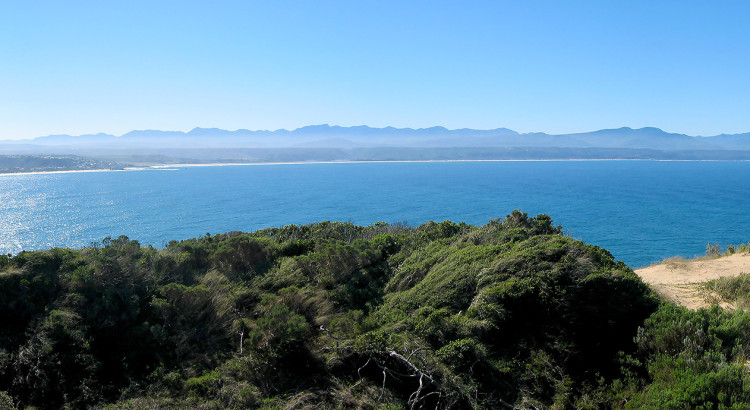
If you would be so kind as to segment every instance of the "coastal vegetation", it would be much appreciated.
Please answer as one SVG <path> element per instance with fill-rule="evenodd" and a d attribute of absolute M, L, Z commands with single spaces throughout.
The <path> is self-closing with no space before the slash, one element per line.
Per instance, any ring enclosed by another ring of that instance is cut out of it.
<path fill-rule="evenodd" d="M 154 166 L 172 164 L 246 163 L 261 163 L 371 161 L 489 161 L 548 160 L 552 161 L 597 159 L 606 160 L 663 160 L 686 161 L 708 160 L 717 161 L 750 161 L 750 150 L 667 150 L 636 148 L 519 147 L 356 147 L 352 148 L 326 147 L 252 148 L 179 148 L 171 147 L 134 150 L 114 150 L 93 149 L 82 152 L 85 157 L 72 157 L 61 155 L 18 155 L 0 156 L 0 173 L 54 171 L 84 169 L 121 169 L 126 166 Z M 48 152 L 48 147 L 41 147 L 38 152 Z M 77 162 L 73 158 L 84 158 Z"/>
<path fill-rule="evenodd" d="M 0 173 L 39 172 L 64 171 L 81 170 L 99 170 L 104 169 L 111 170 L 124 168 L 124 164 L 103 160 L 78 156 L 62 155 L 0 155 Z"/>
<path fill-rule="evenodd" d="M 707 282 L 703 285 L 706 289 L 716 295 L 717 301 L 721 301 L 729 303 L 736 307 L 743 309 L 750 309 L 750 273 L 743 273 L 737 276 L 718 278 Z"/>
<path fill-rule="evenodd" d="M 82 249 L 53 249 L 0 256 L 0 404 L 9 408 L 204 408 L 744 408 L 750 406 L 750 381 L 745 365 L 750 357 L 750 313 L 711 308 L 692 311 L 659 298 L 632 270 L 605 250 L 565 236 L 547 215 L 532 217 L 518 211 L 480 227 L 448 221 L 413 226 L 382 223 L 365 226 L 334 222 L 211 235 L 167 244 L 163 250 L 143 245 L 126 237 L 110 238 Z"/>

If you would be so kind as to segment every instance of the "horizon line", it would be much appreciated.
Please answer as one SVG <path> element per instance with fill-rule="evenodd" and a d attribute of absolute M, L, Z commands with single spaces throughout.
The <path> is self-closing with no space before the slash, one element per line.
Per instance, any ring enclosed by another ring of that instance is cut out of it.
<path fill-rule="evenodd" d="M 708 138 L 720 136 L 726 136 L 750 134 L 750 132 L 730 133 L 723 132 L 715 135 L 693 135 L 682 133 L 670 132 L 658 127 L 648 126 L 637 128 L 626 126 L 596 129 L 595 130 L 564 133 L 549 133 L 542 131 L 519 132 L 507 127 L 485 128 L 450 128 L 440 125 L 419 128 L 386 126 L 382 127 L 375 127 L 367 125 L 355 125 L 351 126 L 331 125 L 327 123 L 306 125 L 292 129 L 283 128 L 273 129 L 258 129 L 252 130 L 248 128 L 227 129 L 216 127 L 204 127 L 196 126 L 187 131 L 177 130 L 167 130 L 151 128 L 134 129 L 119 135 L 106 132 L 87 133 L 74 135 L 65 133 L 43 135 L 27 138 L 1 138 L 0 141 L 32 141 L 40 138 L 59 137 L 108 136 L 119 138 L 132 133 L 143 133 L 152 132 L 189 134 L 197 130 L 213 130 L 232 133 L 241 132 L 247 132 L 258 133 L 262 132 L 273 133 L 286 132 L 293 133 L 307 128 L 324 127 L 335 129 L 349 129 L 364 128 L 375 130 L 420 131 L 435 129 L 439 129 L 452 132 L 469 131 L 490 131 L 505 130 L 520 135 L 543 134 L 553 136 L 559 136 L 585 134 L 603 131 L 631 130 L 636 131 L 651 129 L 658 132 L 662 132 L 666 134 L 681 135 L 696 138 Z"/>

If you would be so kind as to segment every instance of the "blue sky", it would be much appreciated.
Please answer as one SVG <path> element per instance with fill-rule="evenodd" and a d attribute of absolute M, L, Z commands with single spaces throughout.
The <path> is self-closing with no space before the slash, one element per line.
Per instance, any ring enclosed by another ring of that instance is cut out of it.
<path fill-rule="evenodd" d="M 522 132 L 566 133 L 624 126 L 650 126 L 693 135 L 750 132 L 750 1 L 488 1 L 484 2 L 400 1 L 90 1 L 8 1 L 0 2 L 0 138 L 27 138 L 56 133 L 78 134 L 104 132 L 118 135 L 134 129 L 188 130 L 197 127 L 273 129 L 319 124 L 413 127 L 484 128 L 506 127 Z"/>

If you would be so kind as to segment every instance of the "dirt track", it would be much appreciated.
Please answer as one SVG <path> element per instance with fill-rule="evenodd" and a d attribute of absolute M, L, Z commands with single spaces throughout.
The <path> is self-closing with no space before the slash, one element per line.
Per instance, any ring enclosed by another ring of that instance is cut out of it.
<path fill-rule="evenodd" d="M 716 300 L 715 296 L 700 287 L 699 283 L 727 276 L 736 276 L 742 273 L 750 273 L 750 253 L 737 253 L 733 255 L 710 259 L 708 258 L 691 260 L 673 259 L 635 271 L 643 280 L 654 288 L 658 293 L 666 298 L 691 309 L 710 306 L 710 300 Z M 722 302 L 721 306 L 727 308 L 735 308 L 730 304 Z"/>

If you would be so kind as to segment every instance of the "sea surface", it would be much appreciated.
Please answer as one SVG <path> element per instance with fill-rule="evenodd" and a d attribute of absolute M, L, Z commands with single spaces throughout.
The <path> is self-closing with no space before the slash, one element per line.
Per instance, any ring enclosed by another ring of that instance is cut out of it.
<path fill-rule="evenodd" d="M 170 241 L 236 230 L 245 231 L 330 220 L 367 225 L 379 221 L 417 225 L 430 220 L 483 224 L 519 209 L 531 215 L 546 213 L 570 236 L 607 249 L 617 258 L 634 267 L 641 267 L 675 255 L 690 257 L 703 254 L 708 242 L 726 246 L 750 242 L 750 162 L 574 161 L 522 161 L 514 162 L 418 162 L 295 164 L 189 167 L 123 171 L 11 175 L 0 175 L 0 254 L 57 247 L 85 247 L 106 237 L 125 235 L 142 243 L 161 248 Z"/>

